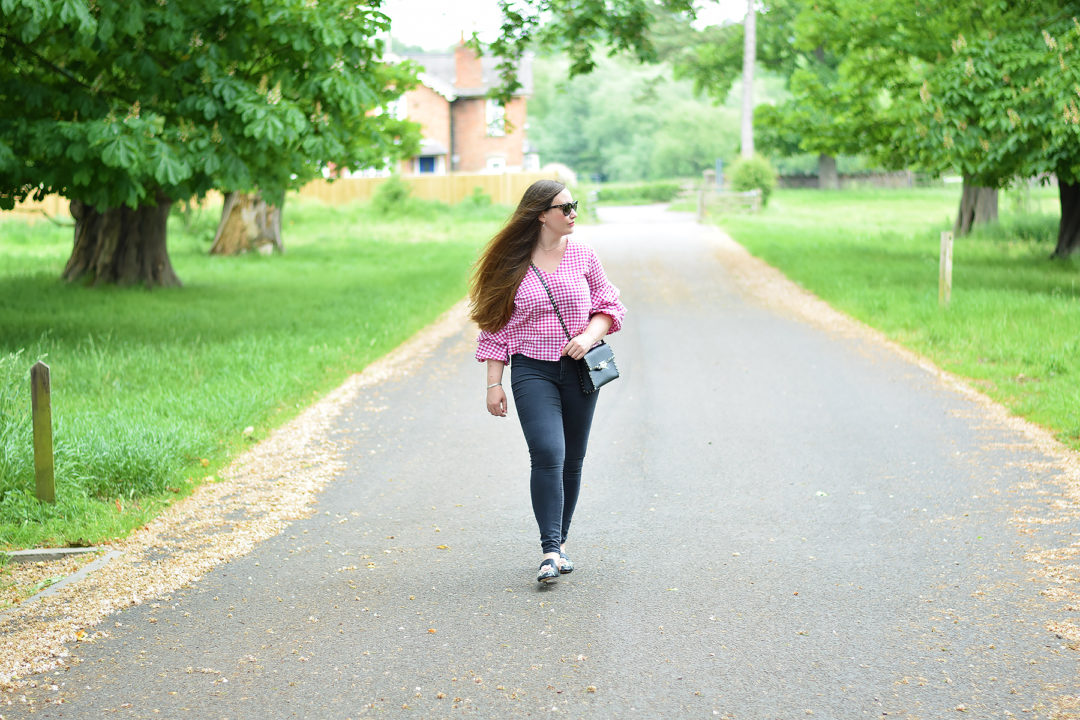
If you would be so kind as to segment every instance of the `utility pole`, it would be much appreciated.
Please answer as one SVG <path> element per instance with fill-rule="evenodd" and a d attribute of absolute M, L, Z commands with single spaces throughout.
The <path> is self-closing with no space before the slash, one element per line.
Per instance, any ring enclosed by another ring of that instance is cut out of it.
<path fill-rule="evenodd" d="M 741 142 L 741 156 L 747 158 L 754 155 L 753 121 L 753 113 L 754 103 L 753 96 L 754 74 L 756 59 L 756 14 L 753 0 L 747 0 L 747 10 L 744 26 L 743 96 L 742 105 Z"/>

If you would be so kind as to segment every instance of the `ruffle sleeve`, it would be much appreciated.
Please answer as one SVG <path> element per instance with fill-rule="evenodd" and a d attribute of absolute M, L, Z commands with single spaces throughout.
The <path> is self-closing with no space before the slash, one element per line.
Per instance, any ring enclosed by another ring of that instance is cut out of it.
<path fill-rule="evenodd" d="M 520 333 L 520 327 L 525 320 L 525 314 L 519 306 L 515 305 L 509 320 L 501 329 L 495 332 L 481 331 L 478 337 L 478 347 L 475 357 L 480 362 L 484 362 L 489 359 L 501 361 L 509 365 L 511 356 L 510 345 L 515 333 Z"/>
<path fill-rule="evenodd" d="M 490 359 L 501 361 L 508 364 L 510 359 L 506 335 L 507 335 L 505 326 L 502 330 L 492 333 L 485 331 L 481 331 L 478 337 L 478 346 L 475 357 L 480 362 L 484 362 Z"/>
<path fill-rule="evenodd" d="M 590 291 L 591 301 L 590 316 L 600 313 L 607 315 L 612 318 L 612 325 L 607 334 L 615 333 L 620 330 L 627 310 L 620 300 L 620 291 L 608 279 L 598 257 L 590 250 L 590 257 L 588 269 L 585 275 Z"/>

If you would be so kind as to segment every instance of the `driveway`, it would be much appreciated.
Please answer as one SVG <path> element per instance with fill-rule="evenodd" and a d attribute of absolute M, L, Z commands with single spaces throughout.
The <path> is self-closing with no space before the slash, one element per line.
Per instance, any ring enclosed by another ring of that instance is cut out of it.
<path fill-rule="evenodd" d="M 166 598 L 115 613 L 102 624 L 105 638 L 76 645 L 66 666 L 35 678 L 0 716 L 49 718 L 355 718 L 359 717 L 804 718 L 1066 717 L 1078 689 L 1078 653 L 1049 628 L 1077 613 L 1055 598 L 1034 551 L 1063 544 L 1073 528 L 1043 521 L 1060 497 L 1058 461 L 993 406 L 850 324 L 810 321 L 769 289 L 781 287 L 716 230 L 695 225 L 691 216 L 649 207 L 607 209 L 600 224 L 580 227 L 577 237 L 595 246 L 630 310 L 624 330 L 612 337 L 623 377 L 601 392 L 570 549 L 578 570 L 551 587 L 533 581 L 540 556 L 528 495 L 528 454 L 514 415 L 498 420 L 484 412 L 483 367 L 473 361 L 475 329 L 461 328 L 403 374 L 363 389 L 335 422 L 331 438 L 345 470 L 319 495 L 314 513 Z"/>

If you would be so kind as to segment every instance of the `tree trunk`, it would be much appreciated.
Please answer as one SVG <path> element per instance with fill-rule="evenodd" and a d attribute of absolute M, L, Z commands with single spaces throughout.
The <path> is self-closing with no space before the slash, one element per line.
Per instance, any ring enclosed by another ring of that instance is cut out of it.
<path fill-rule="evenodd" d="M 965 175 L 959 211 L 954 227 L 954 236 L 968 235 L 974 226 L 996 222 L 998 218 L 998 192 L 997 188 L 975 185 L 972 179 Z"/>
<path fill-rule="evenodd" d="M 225 197 L 222 215 L 210 252 L 219 255 L 235 255 L 254 250 L 264 253 L 284 251 L 281 235 L 281 208 L 267 204 L 258 193 L 228 192 Z"/>
<path fill-rule="evenodd" d="M 747 0 L 747 10 L 744 27 L 743 92 L 741 130 L 741 157 L 747 158 L 754 156 L 753 117 L 753 90 L 756 56 L 756 13 L 753 0 Z"/>
<path fill-rule="evenodd" d="M 1058 181 L 1061 215 L 1057 245 L 1052 255 L 1055 258 L 1064 258 L 1080 249 L 1080 184 L 1063 182 L 1059 177 Z"/>
<path fill-rule="evenodd" d="M 77 200 L 71 200 L 70 210 L 75 222 L 73 251 L 61 277 L 69 283 L 85 279 L 91 285 L 109 284 L 126 285 L 143 284 L 148 287 L 169 287 L 182 285 L 171 265 L 166 246 L 166 223 L 172 201 L 160 195 L 155 206 L 143 205 L 134 210 L 127 207 L 112 208 L 102 212 Z"/>
<path fill-rule="evenodd" d="M 819 189 L 834 190 L 839 189 L 839 181 L 836 158 L 833 156 L 825 154 L 820 154 L 818 164 Z"/>

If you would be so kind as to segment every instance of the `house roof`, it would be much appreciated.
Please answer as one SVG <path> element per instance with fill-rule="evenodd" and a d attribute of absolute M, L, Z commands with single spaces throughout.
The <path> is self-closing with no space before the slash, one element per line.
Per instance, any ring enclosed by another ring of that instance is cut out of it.
<path fill-rule="evenodd" d="M 481 56 L 482 77 L 483 85 L 479 87 L 461 87 L 456 84 L 456 62 L 454 52 L 447 53 L 402 53 L 402 57 L 412 60 L 423 67 L 425 71 L 420 78 L 423 83 L 448 99 L 453 100 L 450 93 L 444 91 L 449 87 L 455 97 L 477 97 L 485 95 L 500 82 L 497 69 L 498 59 L 490 56 Z M 522 87 L 515 91 L 514 96 L 531 96 L 533 91 L 532 55 L 527 52 L 520 62 L 518 68 L 518 79 Z M 435 83 L 441 84 L 438 88 Z"/>
<path fill-rule="evenodd" d="M 446 155 L 448 154 L 448 150 L 445 145 L 437 141 L 425 138 L 421 142 L 420 149 L 418 153 L 419 156 L 433 156 Z"/>
<path fill-rule="evenodd" d="M 451 102 L 457 98 L 457 92 L 451 83 L 446 82 L 440 78 L 427 72 L 420 72 L 417 76 L 421 84 L 429 88 L 445 98 L 447 100 Z"/>

